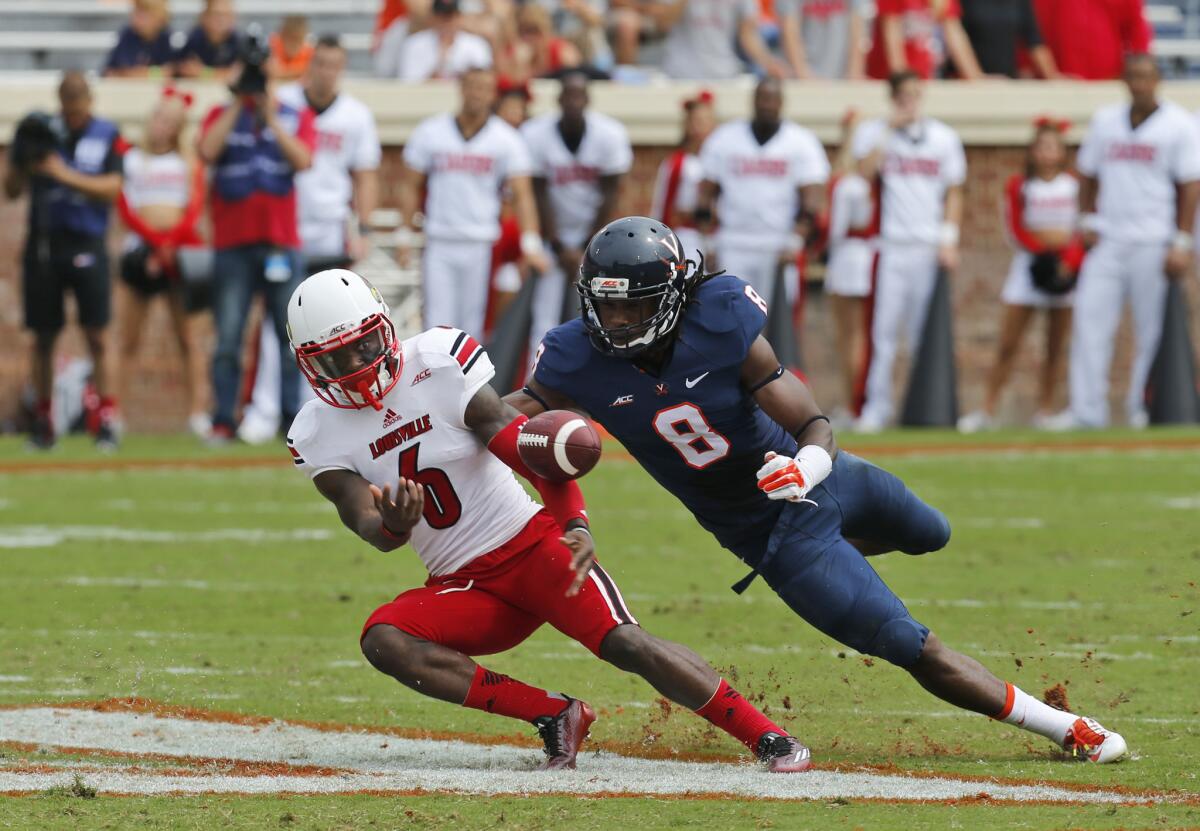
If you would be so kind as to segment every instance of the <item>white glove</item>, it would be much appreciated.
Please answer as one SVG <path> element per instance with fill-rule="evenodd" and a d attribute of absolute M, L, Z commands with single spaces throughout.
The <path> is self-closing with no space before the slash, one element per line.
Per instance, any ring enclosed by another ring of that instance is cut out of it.
<path fill-rule="evenodd" d="M 782 457 L 772 451 L 765 454 L 765 463 L 757 473 L 758 487 L 772 500 L 785 500 L 796 502 L 803 500 L 811 490 L 821 483 L 832 472 L 832 459 L 825 449 L 817 445 L 808 445 L 800 449 L 795 458 Z"/>

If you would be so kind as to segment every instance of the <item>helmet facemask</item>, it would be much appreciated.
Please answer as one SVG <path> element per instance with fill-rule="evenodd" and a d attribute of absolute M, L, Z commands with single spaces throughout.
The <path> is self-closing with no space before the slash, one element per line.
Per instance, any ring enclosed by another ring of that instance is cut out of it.
<path fill-rule="evenodd" d="M 577 287 L 581 300 L 583 323 L 597 349 L 607 354 L 629 358 L 641 353 L 661 343 L 674 332 L 678 325 L 685 302 L 689 268 L 695 266 L 691 260 L 673 264 L 664 260 L 664 265 L 673 272 L 666 281 L 641 288 L 630 288 L 628 279 L 597 276 L 590 279 L 581 275 Z M 632 322 L 622 322 L 633 317 Z"/>
<path fill-rule="evenodd" d="M 333 406 L 346 409 L 382 408 L 381 400 L 398 383 L 402 361 L 394 325 L 385 314 L 373 314 L 364 319 L 360 324 L 346 328 L 319 342 L 303 344 L 296 349 L 297 362 L 301 371 L 321 400 Z"/>

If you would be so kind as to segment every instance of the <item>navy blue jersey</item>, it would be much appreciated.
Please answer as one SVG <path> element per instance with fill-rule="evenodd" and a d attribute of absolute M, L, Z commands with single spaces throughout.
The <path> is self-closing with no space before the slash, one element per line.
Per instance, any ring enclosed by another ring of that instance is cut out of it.
<path fill-rule="evenodd" d="M 744 281 L 723 275 L 700 285 L 682 316 L 681 329 L 671 357 L 658 378 L 638 369 L 630 359 L 606 355 L 594 348 L 580 318 L 553 329 L 544 338 L 533 374 L 540 385 L 568 397 L 617 438 L 651 476 L 679 499 L 722 544 L 742 556 L 739 544 L 764 539 L 776 522 L 782 503 L 771 501 L 757 488 L 756 474 L 767 450 L 794 456 L 797 442 L 757 406 L 739 379 L 742 363 L 767 320 L 765 303 Z"/>

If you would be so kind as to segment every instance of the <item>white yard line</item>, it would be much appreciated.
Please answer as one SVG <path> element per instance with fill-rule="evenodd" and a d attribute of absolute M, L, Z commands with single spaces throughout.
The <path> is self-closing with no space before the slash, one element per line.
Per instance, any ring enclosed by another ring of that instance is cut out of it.
<path fill-rule="evenodd" d="M 82 777 L 86 785 L 108 793 L 226 792 L 235 793 L 340 793 L 356 791 L 442 791 L 485 794 L 577 794 L 618 793 L 701 796 L 714 794 L 787 799 L 863 798 L 907 801 L 968 799 L 985 793 L 995 800 L 1015 802 L 1041 800 L 1081 803 L 1169 802 L 1169 795 L 1134 795 L 1098 789 L 1084 791 L 1047 784 L 1004 784 L 948 778 L 823 771 L 791 776 L 770 775 L 749 764 L 675 762 L 624 757 L 604 752 L 586 752 L 579 758 L 579 771 L 548 774 L 532 772 L 541 755 L 535 750 L 505 745 L 481 745 L 458 741 L 416 740 L 369 732 L 329 732 L 287 723 L 251 726 L 133 713 L 33 707 L 0 712 L 0 740 L 54 747 L 98 749 L 133 755 L 216 758 L 335 768 L 345 772 L 333 775 L 238 775 L 175 776 L 116 769 L 89 772 Z M 0 792 L 37 790 L 73 784 L 75 770 L 49 773 L 0 770 Z"/>
<path fill-rule="evenodd" d="M 120 526 L 59 526 L 37 525 L 0 525 L 0 548 L 45 548 L 76 541 L 104 541 L 170 544 L 205 542 L 229 542 L 256 543 L 330 540 L 333 536 L 332 530 L 319 528 L 277 529 L 251 528 L 220 528 L 191 532 L 131 528 Z"/>

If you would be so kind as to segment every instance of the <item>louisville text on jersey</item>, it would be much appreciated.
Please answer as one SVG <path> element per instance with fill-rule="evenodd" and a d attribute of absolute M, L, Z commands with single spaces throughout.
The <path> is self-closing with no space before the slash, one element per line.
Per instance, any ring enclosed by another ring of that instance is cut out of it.
<path fill-rule="evenodd" d="M 370 443 L 369 448 L 373 459 L 377 459 L 383 455 L 415 437 L 431 430 L 431 416 L 427 414 L 403 424 Z"/>

